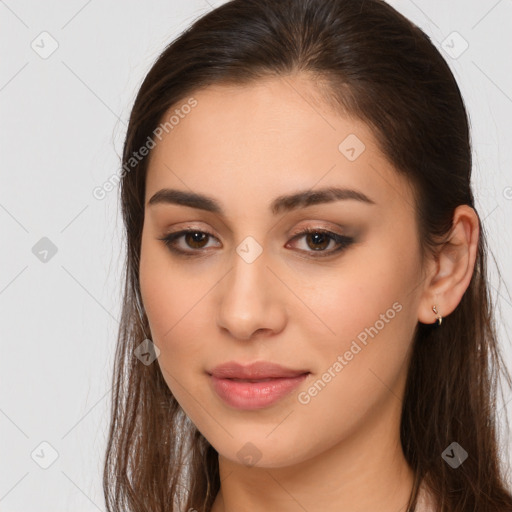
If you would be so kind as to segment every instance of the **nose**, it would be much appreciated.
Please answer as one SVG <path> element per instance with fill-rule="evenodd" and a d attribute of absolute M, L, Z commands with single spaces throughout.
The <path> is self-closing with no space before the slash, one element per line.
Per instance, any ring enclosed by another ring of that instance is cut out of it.
<path fill-rule="evenodd" d="M 287 290 L 268 267 L 268 262 L 263 252 L 256 260 L 249 263 L 235 253 L 233 260 L 233 266 L 216 290 L 218 294 L 218 302 L 217 325 L 222 329 L 230 333 L 233 338 L 244 340 L 249 340 L 257 336 L 267 337 L 280 332 L 284 329 L 286 321 L 285 294 Z"/>

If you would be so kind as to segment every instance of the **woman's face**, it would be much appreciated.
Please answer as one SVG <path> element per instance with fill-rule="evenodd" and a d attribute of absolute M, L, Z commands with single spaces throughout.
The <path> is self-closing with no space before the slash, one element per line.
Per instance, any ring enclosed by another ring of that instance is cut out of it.
<path fill-rule="evenodd" d="M 184 109 L 153 149 L 147 175 L 140 269 L 141 290 L 153 341 L 161 352 L 157 361 L 171 391 L 194 424 L 222 456 L 235 462 L 275 468 L 303 462 L 361 435 L 372 436 L 376 443 L 393 428 L 397 436 L 410 346 L 418 319 L 418 309 L 424 286 L 411 188 L 382 155 L 368 127 L 362 122 L 335 114 L 313 97 L 314 86 L 302 77 L 287 77 L 242 87 L 211 86 L 193 95 L 198 104 Z M 221 363 L 236 362 L 244 365 L 263 360 L 306 373 L 287 394 L 271 401 L 233 396 L 228 403 L 216 392 L 210 372 Z M 184 205 L 162 199 L 149 204 L 151 198 L 164 188 L 211 198 L 206 204 Z M 168 246 L 161 238 L 188 228 L 196 233 L 176 237 Z M 356 193 L 314 195 L 329 188 L 348 189 Z M 284 201 L 283 197 L 301 193 L 311 198 L 305 201 Z M 296 236 L 306 228 L 315 232 Z M 330 238 L 325 231 L 342 238 Z"/>

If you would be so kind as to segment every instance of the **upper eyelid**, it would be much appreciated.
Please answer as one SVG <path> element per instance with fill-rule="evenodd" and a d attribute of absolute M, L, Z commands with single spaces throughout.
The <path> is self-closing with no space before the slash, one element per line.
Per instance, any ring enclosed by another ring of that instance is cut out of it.
<path fill-rule="evenodd" d="M 335 234 L 339 236 L 348 236 L 336 231 L 338 230 L 342 231 L 345 226 L 339 225 L 335 228 L 316 224 L 312 225 L 303 225 L 299 228 L 287 230 L 287 236 L 294 236 L 306 230 L 311 229 L 322 231 L 326 231 Z M 178 233 L 185 231 L 193 230 L 209 234 L 210 236 L 217 237 L 209 228 L 204 228 L 200 226 L 194 225 L 192 220 L 191 224 L 183 223 L 184 225 L 178 229 L 171 231 L 166 232 L 165 236 Z M 327 221 L 317 220 L 313 220 L 309 222 L 318 223 L 326 222 Z M 231 231 L 229 230 L 229 231 L 231 235 Z"/>
<path fill-rule="evenodd" d="M 351 238 L 347 235 L 344 235 L 333 230 L 328 228 L 323 227 L 309 226 L 305 226 L 292 231 L 288 236 L 292 238 L 292 239 L 298 236 L 302 236 L 311 232 L 323 232 L 334 235 L 342 237 Z M 175 231 L 171 231 L 164 234 L 163 238 L 173 235 L 178 235 L 183 236 L 190 232 L 196 232 L 203 233 L 218 240 L 217 236 L 204 228 L 200 228 L 193 226 L 186 226 L 182 228 Z"/>

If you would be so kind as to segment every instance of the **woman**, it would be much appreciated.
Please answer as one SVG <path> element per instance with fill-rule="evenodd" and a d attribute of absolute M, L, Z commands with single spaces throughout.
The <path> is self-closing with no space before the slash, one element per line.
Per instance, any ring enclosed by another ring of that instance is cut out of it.
<path fill-rule="evenodd" d="M 471 151 L 466 110 L 452 73 L 425 33 L 380 0 L 233 0 L 207 14 L 166 48 L 144 80 L 133 107 L 124 148 L 121 199 L 127 237 L 126 289 L 116 360 L 112 417 L 103 484 L 109 511 L 397 511 L 512 511 L 512 497 L 502 476 L 493 408 L 499 371 L 505 370 L 498 347 L 486 274 L 486 243 L 471 189 Z"/>

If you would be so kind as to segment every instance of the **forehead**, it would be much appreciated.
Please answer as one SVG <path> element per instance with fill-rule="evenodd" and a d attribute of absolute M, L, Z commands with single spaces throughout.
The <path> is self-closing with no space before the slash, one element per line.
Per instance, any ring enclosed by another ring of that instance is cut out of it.
<path fill-rule="evenodd" d="M 177 110 L 182 114 L 152 150 L 146 182 L 146 201 L 160 188 L 171 187 L 216 195 L 228 204 L 231 198 L 236 202 L 247 205 L 254 199 L 271 198 L 299 189 L 329 186 L 343 186 L 360 189 L 378 202 L 402 200 L 411 203 L 410 191 L 403 177 L 399 175 L 381 152 L 369 127 L 360 120 L 335 112 L 322 101 L 314 83 L 299 77 L 283 77 L 263 80 L 249 85 L 223 85 L 209 86 L 190 95 L 197 101 L 195 108 L 180 110 L 180 104 L 174 105 L 164 117 L 164 121 Z M 185 98 L 181 104 L 185 104 L 189 98 Z"/>

